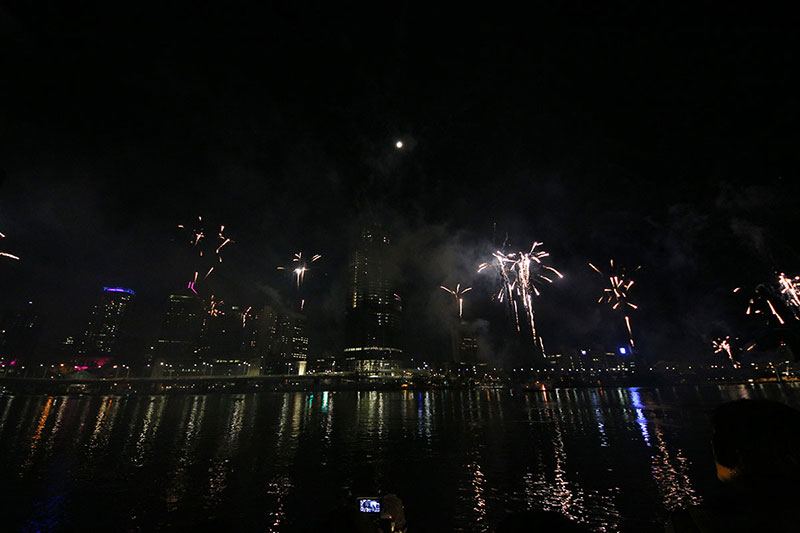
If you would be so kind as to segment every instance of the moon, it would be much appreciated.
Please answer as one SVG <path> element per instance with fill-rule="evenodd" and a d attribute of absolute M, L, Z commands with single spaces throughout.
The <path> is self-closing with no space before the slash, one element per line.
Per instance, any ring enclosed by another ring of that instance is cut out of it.
<path fill-rule="evenodd" d="M 395 144 L 396 148 L 398 149 L 402 149 L 403 147 L 403 142 L 400 140 L 398 140 Z"/>

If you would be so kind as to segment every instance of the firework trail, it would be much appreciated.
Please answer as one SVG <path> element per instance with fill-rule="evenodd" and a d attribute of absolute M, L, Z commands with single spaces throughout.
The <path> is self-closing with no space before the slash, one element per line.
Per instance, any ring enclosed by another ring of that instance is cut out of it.
<path fill-rule="evenodd" d="M 624 268 L 615 267 L 614 260 L 609 260 L 610 274 L 605 274 L 597 267 L 591 263 L 588 263 L 592 269 L 609 280 L 609 286 L 603 289 L 603 293 L 598 300 L 598 303 L 605 303 L 610 304 L 612 310 L 620 310 L 624 311 L 624 320 L 629 336 L 629 341 L 632 348 L 635 347 L 630 320 L 629 310 L 637 310 L 638 306 L 630 302 L 627 295 L 634 284 L 633 280 L 628 278 Z M 635 272 L 642 267 L 638 266 L 632 271 Z"/>
<path fill-rule="evenodd" d="M 0 257 L 7 257 L 14 260 L 19 260 L 21 259 L 17 256 L 6 252 L 0 252 Z M 0 232 L 0 238 L 6 238 L 6 235 Z"/>
<path fill-rule="evenodd" d="M 495 260 L 479 265 L 478 273 L 493 265 L 499 273 L 502 282 L 500 290 L 496 296 L 499 301 L 509 300 L 514 310 L 514 314 L 517 330 L 521 332 L 520 323 L 520 317 L 526 315 L 528 320 L 534 340 L 538 339 L 535 324 L 533 304 L 533 297 L 541 296 L 536 283 L 552 283 L 554 277 L 563 278 L 562 274 L 554 268 L 544 264 L 543 259 L 549 257 L 549 253 L 543 250 L 535 251 L 542 243 L 534 242 L 529 252 L 525 253 L 521 251 L 505 254 L 501 251 L 495 251 L 492 255 Z M 518 305 L 517 300 L 522 301 L 522 310 Z"/>
<path fill-rule="evenodd" d="M 463 295 L 473 288 L 469 287 L 462 289 L 458 283 L 455 289 L 450 289 L 442 285 L 440 288 L 454 296 L 458 307 L 458 315 L 460 319 L 463 315 Z"/>
<path fill-rule="evenodd" d="M 217 254 L 220 264 L 222 261 L 222 257 L 220 253 L 221 249 L 226 245 L 233 242 L 230 238 L 224 236 L 223 233 L 225 226 L 221 224 L 218 234 L 219 239 L 221 240 L 221 244 L 216 248 L 215 253 Z"/>
<path fill-rule="evenodd" d="M 276 268 L 279 270 L 291 270 L 296 279 L 296 285 L 298 290 L 300 289 L 306 272 L 309 270 L 308 264 L 312 263 L 322 258 L 321 254 L 314 254 L 307 264 L 303 257 L 302 252 L 294 253 L 294 257 L 291 263 L 296 263 L 289 266 L 280 266 Z"/>
<path fill-rule="evenodd" d="M 729 341 L 730 337 L 729 336 L 722 338 L 712 341 L 712 345 L 714 349 L 714 353 L 725 353 L 728 357 L 734 367 L 735 368 L 739 368 L 740 364 L 733 358 L 731 346 Z"/>
<path fill-rule="evenodd" d="M 780 273 L 778 277 L 778 283 L 780 288 L 780 292 L 789 308 L 790 308 L 796 319 L 800 319 L 800 275 L 793 278 L 787 277 L 784 273 Z"/>
<path fill-rule="evenodd" d="M 190 237 L 188 241 L 191 246 L 196 249 L 199 258 L 208 257 L 208 252 L 213 245 L 207 242 L 208 240 L 202 216 L 198 216 L 196 222 L 193 227 L 189 232 Z M 235 241 L 224 235 L 225 226 L 221 225 L 217 233 L 217 236 L 220 242 L 214 249 L 214 253 L 217 263 L 222 263 L 223 259 L 221 251 L 225 246 Z M 192 280 L 188 282 L 187 288 L 197 294 L 196 286 L 199 280 L 200 270 L 194 272 Z M 215 270 L 215 266 L 210 266 L 202 278 L 205 281 Z M 184 230 L 188 230 L 187 226 L 179 223 L 178 228 Z"/>
<path fill-rule="evenodd" d="M 187 285 L 187 288 L 191 290 L 195 295 L 199 294 L 195 288 L 195 284 L 197 283 L 198 276 L 198 272 L 196 272 L 195 271 L 193 280 L 189 281 Z"/>
<path fill-rule="evenodd" d="M 246 327 L 247 318 L 249 314 L 252 309 L 252 306 L 248 306 L 248 307 L 242 314 L 242 328 Z"/>

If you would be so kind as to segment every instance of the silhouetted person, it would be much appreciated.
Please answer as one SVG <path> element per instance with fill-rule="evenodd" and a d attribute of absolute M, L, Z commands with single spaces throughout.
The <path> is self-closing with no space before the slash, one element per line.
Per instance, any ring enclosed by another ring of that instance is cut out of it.
<path fill-rule="evenodd" d="M 359 511 L 358 504 L 358 497 L 377 496 L 376 483 L 379 475 L 372 465 L 365 463 L 357 466 L 349 474 L 349 478 L 344 484 L 348 486 L 339 494 L 337 507 L 324 514 L 311 530 L 316 531 L 351 533 L 382 533 L 407 532 L 405 512 L 402 500 L 394 494 L 386 494 L 380 498 L 383 513 L 364 513 Z"/>
<path fill-rule="evenodd" d="M 383 511 L 382 515 L 388 515 L 387 519 L 377 520 L 376 516 L 358 511 L 355 497 L 350 496 L 347 501 L 338 509 L 328 514 L 321 523 L 317 524 L 313 531 L 319 531 L 349 533 L 405 533 L 407 529 L 403 503 L 396 495 L 388 494 L 380 498 Z"/>
<path fill-rule="evenodd" d="M 751 531 L 800 531 L 800 522 L 794 511 L 800 471 L 800 411 L 777 402 L 765 400 L 740 400 L 720 405 L 712 414 L 712 443 L 718 478 L 722 483 L 719 493 L 702 505 L 673 513 L 666 531 L 683 532 Z"/>

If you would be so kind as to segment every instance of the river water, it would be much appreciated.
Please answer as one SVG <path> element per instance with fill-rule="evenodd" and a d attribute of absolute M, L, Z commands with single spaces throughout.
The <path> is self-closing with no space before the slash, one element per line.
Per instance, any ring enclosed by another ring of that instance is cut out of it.
<path fill-rule="evenodd" d="M 739 398 L 770 398 L 800 406 L 800 387 L 782 385 L 709 387 L 568 389 L 525 392 L 501 390 L 282 392 L 243 394 L 120 396 L 0 396 L 0 483 L 8 489 L 1 505 L 6 530 L 41 531 L 73 530 L 130 531 L 220 529 L 235 531 L 303 531 L 323 522 L 335 508 L 349 504 L 348 489 L 357 495 L 399 494 L 413 531 L 489 531 L 509 513 L 532 509 L 554 510 L 597 531 L 659 531 L 670 510 L 699 502 L 717 486 L 709 443 L 708 413 L 716 404 Z"/>

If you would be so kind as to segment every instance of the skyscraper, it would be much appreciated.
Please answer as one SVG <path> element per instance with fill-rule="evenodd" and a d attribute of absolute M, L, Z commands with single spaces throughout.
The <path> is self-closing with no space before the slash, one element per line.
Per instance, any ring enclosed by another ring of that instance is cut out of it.
<path fill-rule="evenodd" d="M 192 356 L 199 345 L 203 329 L 203 324 L 205 313 L 202 300 L 194 294 L 171 294 L 168 299 L 167 306 L 159 337 L 156 344 L 156 352 L 158 356 L 173 359 L 177 358 L 184 359 Z"/>
<path fill-rule="evenodd" d="M 93 308 L 79 353 L 82 357 L 108 357 L 112 355 L 114 346 L 118 339 L 121 325 L 135 294 L 133 290 L 120 287 L 104 287 L 98 302 Z"/>
<path fill-rule="evenodd" d="M 274 346 L 275 353 L 286 369 L 287 373 L 305 374 L 308 355 L 308 344 L 309 340 L 306 334 L 306 321 L 305 316 L 297 314 L 285 314 L 280 316 Z"/>
<path fill-rule="evenodd" d="M 30 301 L 24 306 L 6 314 L 0 322 L 0 360 L 9 360 L 27 358 L 33 354 L 40 336 L 41 324 L 40 317 L 32 301 Z"/>
<path fill-rule="evenodd" d="M 476 333 L 473 331 L 465 330 L 462 334 L 460 341 L 458 363 L 475 364 L 478 359 L 478 339 Z"/>
<path fill-rule="evenodd" d="M 263 358 L 263 365 L 266 373 L 274 373 L 287 374 L 294 373 L 304 375 L 307 363 L 309 339 L 306 332 L 306 318 L 303 314 L 288 312 L 279 312 L 269 306 L 265 306 L 260 313 L 259 330 L 257 342 L 266 348 Z"/>
<path fill-rule="evenodd" d="M 399 295 L 394 291 L 389 269 L 388 256 L 390 245 L 389 236 L 380 228 L 375 225 L 362 229 L 358 242 L 350 261 L 348 272 L 349 279 L 346 323 L 345 356 L 351 364 L 353 369 L 361 371 L 389 371 L 396 368 L 403 355 L 400 340 L 402 302 Z"/>
<path fill-rule="evenodd" d="M 206 314 L 203 345 L 209 350 L 209 354 L 214 358 L 237 359 L 242 357 L 244 333 L 242 317 L 242 307 L 235 305 L 225 305 L 223 301 L 215 308 L 219 312 Z"/>

